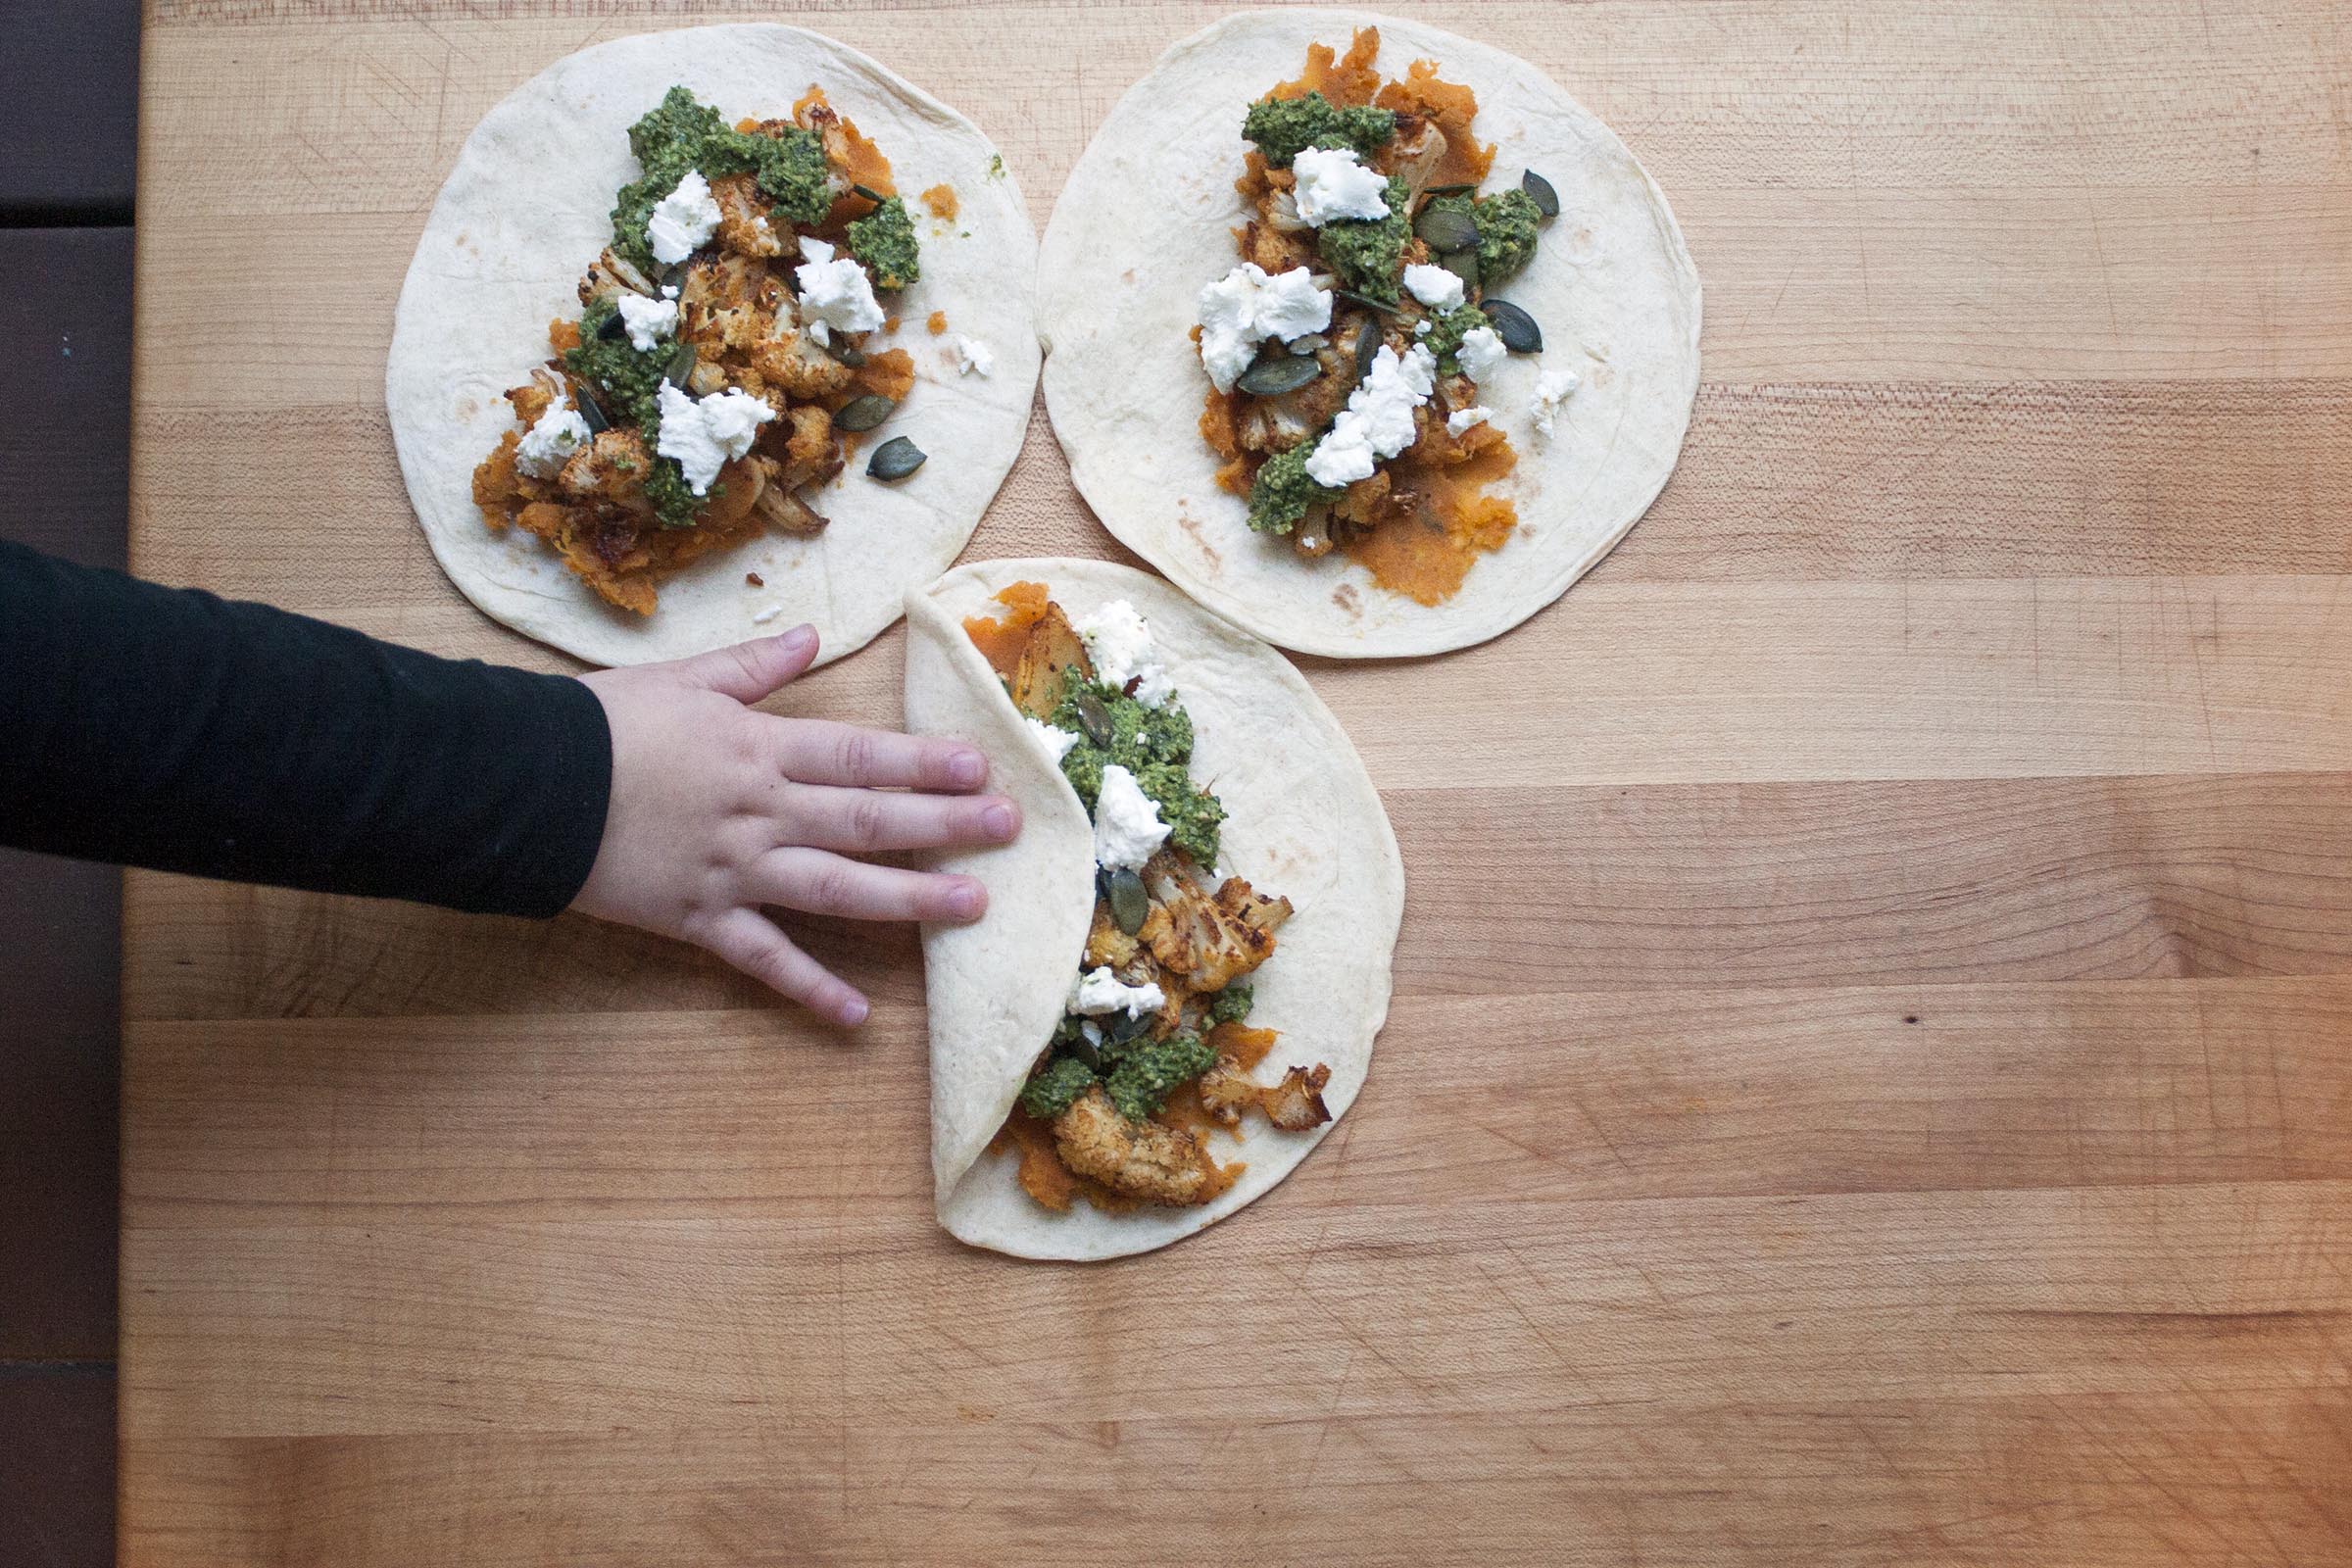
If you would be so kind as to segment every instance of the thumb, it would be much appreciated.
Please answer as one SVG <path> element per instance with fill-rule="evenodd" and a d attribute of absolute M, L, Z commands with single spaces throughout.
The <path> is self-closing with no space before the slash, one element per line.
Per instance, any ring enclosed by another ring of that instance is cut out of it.
<path fill-rule="evenodd" d="M 803 625 L 777 636 L 741 643 L 668 664 L 668 670 L 689 685 L 720 693 L 746 705 L 758 703 L 807 671 L 818 651 L 818 637 L 812 626 Z"/>

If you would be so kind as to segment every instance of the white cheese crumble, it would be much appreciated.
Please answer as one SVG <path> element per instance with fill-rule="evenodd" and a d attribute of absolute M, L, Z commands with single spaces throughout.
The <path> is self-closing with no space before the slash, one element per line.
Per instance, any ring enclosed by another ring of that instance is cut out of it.
<path fill-rule="evenodd" d="M 1446 268 L 1432 265 L 1410 264 L 1405 267 L 1402 276 L 1403 285 L 1425 306 L 1442 311 L 1459 308 L 1464 302 L 1464 285 L 1461 276 Z"/>
<path fill-rule="evenodd" d="M 1355 150 L 1308 147 L 1294 157 L 1295 200 L 1300 219 L 1316 228 L 1338 219 L 1378 220 L 1390 215 L 1385 198 L 1386 178 L 1375 171 L 1361 168 Z"/>
<path fill-rule="evenodd" d="M 1080 737 L 1073 733 L 1024 714 L 1024 723 L 1051 762 L 1057 766 L 1070 749 L 1077 744 Z"/>
<path fill-rule="evenodd" d="M 1569 397 L 1577 391 L 1582 379 L 1574 368 L 1555 370 L 1546 370 L 1539 378 L 1534 394 L 1533 411 L 1534 423 L 1539 432 L 1547 439 L 1553 434 L 1555 417 Z"/>
<path fill-rule="evenodd" d="M 1289 340 L 1327 329 L 1331 318 L 1331 294 L 1315 286 L 1311 271 L 1302 266 L 1271 276 L 1255 264 L 1243 264 L 1201 289 L 1198 297 L 1201 360 L 1218 391 L 1227 393 L 1254 357 L 1257 343 L 1268 336 Z"/>
<path fill-rule="evenodd" d="M 954 345 L 954 357 L 959 374 L 976 374 L 986 378 L 993 372 L 994 353 L 983 341 L 967 336 L 958 335 Z"/>
<path fill-rule="evenodd" d="M 1435 382 L 1435 358 L 1424 345 L 1414 344 L 1400 361 L 1393 348 L 1384 345 L 1378 352 L 1368 374 L 1356 388 L 1327 433 L 1305 461 L 1306 473 L 1319 484 L 1338 488 L 1373 475 L 1376 461 L 1396 457 L 1415 438 L 1414 411 L 1430 397 Z"/>
<path fill-rule="evenodd" d="M 766 624 L 771 622 L 782 613 L 782 606 L 770 605 L 756 612 L 751 618 L 754 624 Z"/>
<path fill-rule="evenodd" d="M 584 418 L 569 401 L 551 405 L 518 441 L 515 460 L 516 469 L 529 477 L 547 479 L 555 476 L 574 453 L 590 443 L 592 438 Z"/>
<path fill-rule="evenodd" d="M 1130 771 L 1121 764 L 1109 763 L 1104 767 L 1094 817 L 1096 858 L 1099 864 L 1109 869 L 1141 869 L 1168 836 L 1169 826 L 1160 819 L 1155 804 L 1143 792 Z"/>
<path fill-rule="evenodd" d="M 1068 1006 L 1068 1012 L 1084 1016 L 1101 1016 L 1122 1011 L 1132 1019 L 1160 1009 L 1165 1004 L 1164 992 L 1153 982 L 1132 987 L 1119 981 L 1107 966 L 1084 972 L 1076 983 Z"/>
<path fill-rule="evenodd" d="M 654 300 L 623 290 L 615 296 L 615 304 L 631 346 L 639 352 L 649 352 L 662 339 L 674 336 L 678 320 L 678 307 L 672 298 Z"/>
<path fill-rule="evenodd" d="M 1464 334 L 1455 356 L 1464 373 L 1476 381 L 1484 382 L 1493 369 L 1501 364 L 1508 353 L 1499 337 L 1491 327 L 1477 327 Z"/>
<path fill-rule="evenodd" d="M 750 450 L 760 426 L 776 416 L 766 402 L 734 388 L 698 400 L 664 380 L 658 390 L 661 424 L 657 453 L 678 461 L 694 496 L 704 496 L 725 463 L 742 457 Z"/>
<path fill-rule="evenodd" d="M 1476 406 L 1456 411 L 1447 416 L 1446 429 L 1449 436 L 1458 437 L 1471 428 L 1491 420 L 1491 410 L 1483 406 Z"/>
<path fill-rule="evenodd" d="M 682 262 L 710 239 L 721 220 L 721 213 L 702 172 L 691 168 L 669 194 L 657 203 L 650 216 L 646 231 L 648 243 L 657 261 L 666 266 Z"/>
<path fill-rule="evenodd" d="M 1136 683 L 1134 697 L 1150 706 L 1162 706 L 1174 696 L 1174 688 L 1144 619 L 1127 599 L 1110 600 L 1074 623 L 1074 628 L 1086 646 L 1098 680 L 1123 690 L 1131 680 Z"/>
<path fill-rule="evenodd" d="M 801 321 L 820 345 L 829 343 L 831 330 L 861 332 L 882 327 L 886 317 L 874 296 L 867 272 L 854 258 L 835 259 L 835 249 L 827 243 L 804 237 L 801 248 L 808 260 L 794 270 L 800 287 L 799 312 Z"/>

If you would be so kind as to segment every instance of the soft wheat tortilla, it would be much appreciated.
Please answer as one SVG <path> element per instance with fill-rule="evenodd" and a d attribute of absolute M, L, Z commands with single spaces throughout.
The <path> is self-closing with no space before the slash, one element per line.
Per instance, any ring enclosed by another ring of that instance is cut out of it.
<path fill-rule="evenodd" d="M 1021 804 L 1025 829 L 1014 845 L 944 858 L 940 867 L 978 876 L 990 891 L 989 913 L 975 925 L 928 927 L 923 935 L 930 1023 L 935 1194 L 941 1224 L 966 1243 L 1027 1257 L 1091 1260 L 1149 1250 L 1193 1233 L 1259 1197 L 1298 1163 L 1355 1100 L 1389 1004 L 1391 959 L 1403 906 L 1402 861 L 1380 800 L 1345 732 L 1313 691 L 1282 656 L 1145 573 L 1090 560 L 1038 559 L 974 563 L 910 596 L 905 710 L 911 732 L 968 739 L 992 758 L 992 787 Z M 1032 739 L 999 678 L 961 627 L 964 617 L 1002 612 L 993 595 L 1021 580 L 1041 581 L 1074 620 L 1106 601 L 1125 598 L 1145 616 L 1197 728 L 1193 777 L 1217 791 L 1229 811 L 1222 838 L 1223 868 L 1294 903 L 1274 955 L 1250 977 L 1256 1001 L 1249 1021 L 1283 1037 L 1253 1075 L 1272 1084 L 1289 1064 L 1329 1063 L 1333 1075 L 1323 1097 L 1335 1120 L 1305 1133 L 1285 1133 L 1250 1116 L 1238 1146 L 1219 1136 L 1212 1146 L 1220 1160 L 1245 1159 L 1250 1167 L 1231 1189 L 1207 1205 L 1103 1214 L 1081 1200 L 1057 1215 L 1017 1189 L 1014 1157 L 985 1153 L 1061 1013 L 1076 975 L 1095 901 L 1092 825 L 1076 793 Z"/>
<path fill-rule="evenodd" d="M 385 385 L 402 472 L 433 551 L 460 590 L 490 616 L 596 664 L 628 664 L 687 656 L 806 621 L 816 625 L 827 662 L 858 649 L 897 618 L 905 591 L 929 580 L 957 556 L 1021 447 L 1040 359 L 1029 304 L 1036 239 L 1020 195 L 989 142 L 968 121 L 860 53 L 810 31 L 776 25 L 727 25 L 628 36 L 561 59 L 490 111 L 467 139 L 429 218 L 400 298 Z M 471 471 L 514 421 L 503 395 L 550 356 L 549 320 L 578 316 L 577 279 L 609 241 L 615 191 L 638 174 L 625 131 L 679 82 L 727 119 L 783 117 L 812 82 L 888 156 L 921 241 L 922 280 L 884 303 L 902 324 L 868 346 L 908 348 L 918 379 L 902 408 L 831 482 L 806 493 L 832 524 L 813 540 L 767 533 L 661 582 L 659 608 L 643 618 L 608 607 L 538 540 L 514 528 L 492 534 L 470 498 Z M 921 470 L 892 485 L 865 478 L 864 464 L 876 441 L 906 434 L 930 456 Z M 950 358 L 956 334 L 979 338 L 996 352 L 993 375 L 959 375 Z M 932 220 L 917 193 L 944 181 L 955 189 L 961 209 L 954 221 Z M 944 310 L 950 333 L 930 336 L 924 318 Z"/>
<path fill-rule="evenodd" d="M 1700 284 L 1664 196 L 1614 133 L 1531 64 L 1425 25 L 1358 12 L 1283 10 L 1233 16 L 1175 45 L 1121 101 L 1081 158 L 1055 207 L 1041 251 L 1038 318 L 1049 355 L 1043 378 L 1050 416 L 1079 489 L 1109 530 L 1203 604 L 1275 643 L 1306 653 L 1350 658 L 1419 656 L 1476 644 L 1509 629 L 1557 598 L 1631 528 L 1661 489 L 1678 455 L 1697 384 Z M 1250 533 L 1245 502 L 1214 485 L 1219 460 L 1197 429 L 1208 382 L 1190 337 L 1199 290 L 1239 263 L 1230 231 L 1248 217 L 1233 187 L 1248 147 L 1239 132 L 1248 105 L 1299 73 L 1309 41 L 1344 52 L 1361 25 L 1380 28 L 1382 74 L 1401 78 L 1408 62 L 1425 57 L 1478 94 L 1477 134 L 1498 148 L 1486 191 L 1511 186 L 1532 167 L 1557 188 L 1562 215 L 1545 225 L 1535 261 L 1496 294 L 1529 310 L 1544 332 L 1543 357 L 1512 357 L 1480 390 L 1520 456 L 1519 469 L 1495 491 L 1515 499 L 1521 523 L 1501 550 L 1479 560 L 1454 598 L 1431 608 L 1386 591 L 1341 554 L 1305 562 L 1284 540 Z M 1529 408 L 1540 369 L 1563 366 L 1584 376 L 1548 443 L 1534 432 Z"/>

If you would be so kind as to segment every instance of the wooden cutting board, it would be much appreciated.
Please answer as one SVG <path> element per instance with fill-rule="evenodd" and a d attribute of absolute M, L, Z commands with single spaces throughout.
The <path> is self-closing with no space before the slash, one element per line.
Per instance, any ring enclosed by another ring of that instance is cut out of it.
<path fill-rule="evenodd" d="M 1396 1009 L 1363 1100 L 1315 1157 L 1256 1208 L 1164 1253 L 1094 1268 L 1025 1265 L 958 1248 L 930 1220 L 917 948 L 905 933 L 808 927 L 808 943 L 880 1001 L 863 1035 L 826 1035 L 692 952 L 571 918 L 538 925 L 142 875 L 129 881 L 125 980 L 122 1555 L 132 1565 L 1200 1562 L 2315 1563 L 2352 1558 L 2352 34 L 2329 0 L 2237 6 L 1458 4 L 1403 8 L 1534 58 L 1618 128 L 1671 195 L 1707 286 L 1704 381 L 1680 471 L 1651 514 L 1594 576 L 1515 634 L 1459 656 L 1390 666 L 1306 662 L 1381 784 L 1409 867 Z M 409 515 L 380 402 L 392 304 L 424 212 L 466 132 L 498 96 L 565 51 L 647 24 L 651 7 L 150 0 L 142 101 L 134 556 L 147 575 L 263 598 L 443 652 L 561 667 L 459 600 Z M 968 111 L 1000 144 L 1042 227 L 1070 164 L 1118 94 L 1211 6 L 910 3 L 795 10 Z M 1118 554 L 1073 494 L 1043 414 L 971 552 Z M 904 648 L 897 632 L 791 694 L 789 710 L 894 719 Z"/>

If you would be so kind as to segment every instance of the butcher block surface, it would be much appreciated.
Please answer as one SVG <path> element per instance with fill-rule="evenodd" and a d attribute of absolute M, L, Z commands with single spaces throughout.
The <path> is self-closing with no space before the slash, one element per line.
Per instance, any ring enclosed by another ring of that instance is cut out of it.
<path fill-rule="evenodd" d="M 1408 869 L 1395 1005 L 1364 1097 L 1305 1165 L 1253 1208 L 1161 1253 L 1095 1267 L 1025 1264 L 959 1247 L 931 1218 L 918 944 L 898 929 L 794 927 L 877 1003 L 865 1031 L 827 1033 L 696 952 L 569 916 L 544 925 L 139 874 L 128 882 L 124 974 L 122 1559 L 139 1567 L 863 1563 L 2316 1564 L 2352 1559 L 2352 29 L 2331 3 L 1456 4 L 1396 8 L 1530 57 L 1614 125 L 1671 197 L 1706 287 L 1702 385 L 1680 469 L 1646 520 L 1563 602 L 1484 648 L 1402 664 L 1303 662 L 1381 786 Z M 446 654 L 570 667 L 474 612 L 440 574 L 405 501 L 381 399 L 393 302 L 429 202 L 478 116 L 565 52 L 701 8 L 153 0 L 143 46 L 132 554 L 145 575 L 267 600 Z M 998 142 L 1041 227 L 1086 137 L 1162 48 L 1220 14 L 1206 5 L 830 3 L 764 15 L 832 32 L 965 111 Z M 1041 409 L 970 554 L 1123 556 L 1076 498 Z M 899 631 L 787 693 L 779 710 L 896 721 L 905 644 Z"/>

